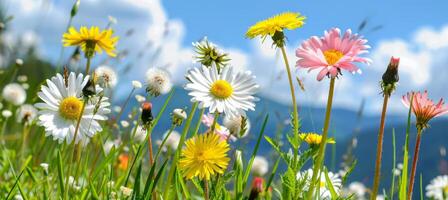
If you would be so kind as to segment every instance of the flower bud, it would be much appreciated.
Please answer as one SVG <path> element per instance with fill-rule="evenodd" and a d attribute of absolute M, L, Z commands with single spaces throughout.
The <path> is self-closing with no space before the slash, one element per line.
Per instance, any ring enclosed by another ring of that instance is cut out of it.
<path fill-rule="evenodd" d="M 89 79 L 88 81 L 82 90 L 83 96 L 86 98 L 90 97 L 96 94 L 96 90 L 95 85 L 93 79 Z"/>
<path fill-rule="evenodd" d="M 239 169 L 243 170 L 243 163 L 242 154 L 241 150 L 236 150 L 235 153 L 235 163 L 236 167 L 240 168 Z"/>
<path fill-rule="evenodd" d="M 153 119 L 152 110 L 152 104 L 149 102 L 144 102 L 142 105 L 142 110 L 141 119 L 145 127 L 150 125 Z"/>
<path fill-rule="evenodd" d="M 384 84 L 393 84 L 399 81 L 398 68 L 400 58 L 397 58 L 391 57 L 391 59 L 386 71 L 383 75 L 382 78 Z"/>
<path fill-rule="evenodd" d="M 182 124 L 183 120 L 187 119 L 187 114 L 184 109 L 176 108 L 178 109 L 174 109 L 172 113 L 172 121 L 173 125 L 178 126 L 180 126 Z"/>
<path fill-rule="evenodd" d="M 80 0 L 77 0 L 73 6 L 71 10 L 71 17 L 74 17 L 77 13 L 79 8 L 80 2 Z"/>
<path fill-rule="evenodd" d="M 382 81 L 381 85 L 383 92 L 383 94 L 388 95 L 389 95 L 395 90 L 395 86 L 396 84 L 399 80 L 398 69 L 400 58 L 391 57 L 391 59 L 386 71 L 385 72 L 382 77 Z"/>
<path fill-rule="evenodd" d="M 249 200 L 253 200 L 258 199 L 259 196 L 262 195 L 262 194 L 264 190 L 264 179 L 260 177 L 256 177 L 253 179 L 251 191 L 249 198 Z"/>

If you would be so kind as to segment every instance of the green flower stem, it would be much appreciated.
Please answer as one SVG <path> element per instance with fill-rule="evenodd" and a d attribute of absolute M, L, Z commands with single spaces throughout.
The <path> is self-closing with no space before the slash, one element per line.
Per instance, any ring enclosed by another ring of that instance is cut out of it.
<path fill-rule="evenodd" d="M 296 102 L 295 91 L 293 82 L 292 75 L 289 63 L 287 58 L 286 51 L 284 46 L 283 44 L 280 48 L 281 50 L 287 73 L 289 83 L 290 87 L 290 91 L 292 100 L 293 114 L 293 124 L 294 130 L 293 128 L 294 137 L 297 138 L 298 138 L 298 111 Z M 298 151 L 296 148 L 294 151 L 294 158 L 293 162 L 294 166 L 296 164 Z"/>
<path fill-rule="evenodd" d="M 208 196 L 209 191 L 208 186 L 208 181 L 206 180 L 204 180 L 204 198 L 205 200 L 209 200 L 209 194 Z"/>
<path fill-rule="evenodd" d="M 182 148 L 182 146 L 185 140 L 187 134 L 195 112 L 198 106 L 198 102 L 194 102 L 196 103 L 193 103 L 192 108 L 189 114 L 181 135 L 178 146 L 174 155 L 174 160 L 173 158 L 172 164 L 169 171 L 167 180 L 165 184 L 164 191 L 163 199 L 168 199 L 169 188 L 173 179 L 177 166 L 178 159 L 179 159 Z"/>
<path fill-rule="evenodd" d="M 91 60 L 91 56 L 87 56 L 87 60 L 85 72 L 85 75 L 89 75 L 90 71 Z"/>
<path fill-rule="evenodd" d="M 153 155 L 152 140 L 151 133 L 149 129 L 149 128 L 150 127 L 146 128 L 148 137 L 148 143 L 149 157 L 150 165 L 152 166 L 154 162 Z"/>
<path fill-rule="evenodd" d="M 160 155 L 161 151 L 163 148 L 167 140 L 173 131 L 176 126 L 174 125 L 172 125 L 167 134 L 160 145 L 156 154 L 154 158 L 154 159 L 157 163 L 158 159 L 159 155 Z"/>
<path fill-rule="evenodd" d="M 199 130 L 201 123 L 202 123 L 201 120 L 198 120 L 195 127 L 194 131 L 192 135 L 192 137 L 196 136 Z M 205 111 L 205 108 L 201 108 L 199 116 L 199 118 L 203 118 L 202 117 Z"/>
<path fill-rule="evenodd" d="M 411 175 L 409 184 L 409 188 L 407 198 L 409 200 L 413 199 L 412 198 L 413 188 L 414 186 L 415 176 L 417 164 L 419 153 L 421 140 L 422 128 L 418 128 L 417 131 L 417 136 L 414 153 L 412 167 L 411 172 L 410 176 Z"/>
<path fill-rule="evenodd" d="M 376 199 L 378 192 L 380 181 L 382 153 L 383 142 L 386 114 L 389 96 L 389 94 L 385 93 L 384 96 L 382 111 L 379 133 L 378 134 L 378 140 L 376 156 L 376 162 L 375 169 L 374 182 L 371 196 L 370 200 L 376 200 Z"/>
<path fill-rule="evenodd" d="M 307 194 L 307 198 L 305 199 L 312 199 L 314 192 L 315 187 L 318 182 L 316 181 L 324 160 L 325 154 L 325 149 L 327 141 L 328 132 L 330 121 L 332 105 L 334 92 L 335 78 L 331 78 L 327 103 L 325 119 L 324 123 L 324 127 L 321 141 L 325 141 L 320 143 L 319 149 L 317 157 L 317 161 L 313 166 L 313 175 L 311 181 L 309 190 Z"/>

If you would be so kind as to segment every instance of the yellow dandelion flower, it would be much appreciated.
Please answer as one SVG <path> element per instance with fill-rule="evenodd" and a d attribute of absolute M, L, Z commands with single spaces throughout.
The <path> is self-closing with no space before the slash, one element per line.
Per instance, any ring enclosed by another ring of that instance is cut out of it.
<path fill-rule="evenodd" d="M 113 32 L 112 29 L 102 30 L 100 31 L 99 27 L 93 25 L 89 30 L 86 26 L 81 27 L 79 33 L 74 27 L 70 27 L 67 33 L 64 33 L 62 41 L 64 46 L 80 46 L 85 53 L 86 57 L 92 57 L 94 54 L 96 52 L 101 54 L 104 50 L 109 56 L 115 57 L 116 55 L 115 50 L 115 46 L 118 40 L 118 37 L 112 37 Z"/>
<path fill-rule="evenodd" d="M 251 39 L 260 36 L 264 39 L 267 35 L 272 36 L 277 32 L 281 32 L 285 29 L 291 30 L 302 27 L 304 23 L 305 17 L 299 13 L 291 12 L 284 12 L 286 13 L 279 14 L 265 20 L 261 21 L 250 27 L 246 33 L 246 37 L 251 38 Z"/>
<path fill-rule="evenodd" d="M 301 133 L 300 135 L 299 133 L 299 138 L 304 141 L 310 145 L 318 145 L 320 144 L 322 140 L 322 136 L 316 133 Z M 327 138 L 327 143 L 332 144 L 336 143 L 334 139 L 330 138 L 328 140 Z"/>
<path fill-rule="evenodd" d="M 227 157 L 227 153 L 230 149 L 228 143 L 225 141 L 221 141 L 219 135 L 206 133 L 191 138 L 185 142 L 186 146 L 182 151 L 182 157 L 179 162 L 179 167 L 183 174 L 186 178 L 191 179 L 197 176 L 202 179 L 210 180 L 210 177 L 216 174 L 223 174 L 227 167 L 230 160 L 231 159 Z"/>

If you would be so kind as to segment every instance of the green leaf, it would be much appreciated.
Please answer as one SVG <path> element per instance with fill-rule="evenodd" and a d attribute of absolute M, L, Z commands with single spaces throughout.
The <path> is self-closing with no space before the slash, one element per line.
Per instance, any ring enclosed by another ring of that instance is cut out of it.
<path fill-rule="evenodd" d="M 325 171 L 325 175 L 326 183 L 330 191 L 331 196 L 333 200 L 336 199 L 337 199 L 338 196 L 335 190 L 330 178 L 328 174 L 328 171 L 325 167 L 324 173 Z"/>
<path fill-rule="evenodd" d="M 59 184 L 61 191 L 61 195 L 63 195 L 65 193 L 64 184 L 63 169 L 62 164 L 62 160 L 60 151 L 58 148 L 57 155 L 57 161 L 58 177 Z"/>

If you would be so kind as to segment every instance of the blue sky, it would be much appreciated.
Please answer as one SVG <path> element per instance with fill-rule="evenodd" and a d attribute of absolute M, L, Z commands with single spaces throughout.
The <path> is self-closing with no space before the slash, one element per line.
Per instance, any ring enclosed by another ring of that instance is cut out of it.
<path fill-rule="evenodd" d="M 344 30 L 350 27 L 355 32 L 362 21 L 367 19 L 367 26 L 361 34 L 367 38 L 372 49 L 369 55 L 374 61 L 370 66 L 360 66 L 363 71 L 362 75 L 345 74 L 337 81 L 335 101 L 336 106 L 355 110 L 364 97 L 367 101 L 367 112 L 373 114 L 379 113 L 382 100 L 378 83 L 391 55 L 401 57 L 400 74 L 400 84 L 390 103 L 391 112 L 402 113 L 406 112 L 400 101 L 400 96 L 411 90 L 421 90 L 428 89 L 431 97 L 437 99 L 441 97 L 448 98 L 446 83 L 448 75 L 448 26 L 446 10 L 448 1 L 436 1 L 426 2 L 414 0 L 402 1 L 322 1 L 249 0 L 207 1 L 203 0 L 191 1 L 129 0 L 82 0 L 78 15 L 74 20 L 74 26 L 87 25 L 98 25 L 103 27 L 107 24 L 109 14 L 119 20 L 113 27 L 121 38 L 118 46 L 119 50 L 130 50 L 130 55 L 122 60 L 106 63 L 118 70 L 130 64 L 134 66 L 130 73 L 120 76 L 118 90 L 122 92 L 129 90 L 131 80 L 144 80 L 144 73 L 149 67 L 166 66 L 177 85 L 185 82 L 183 76 L 187 69 L 192 67 L 192 43 L 205 36 L 228 52 L 233 60 L 231 64 L 245 70 L 252 70 L 262 88 L 259 95 L 285 103 L 289 103 L 288 85 L 284 75 L 284 66 L 277 51 L 271 46 L 269 40 L 262 44 L 259 40 L 249 40 L 243 37 L 248 27 L 258 21 L 285 11 L 299 12 L 307 17 L 306 24 L 302 29 L 287 32 L 288 42 L 288 56 L 291 63 L 295 63 L 296 59 L 294 52 L 302 40 L 314 35 L 322 35 L 324 30 L 334 27 L 338 27 Z M 26 38 L 40 47 L 40 55 L 56 63 L 61 47 L 61 37 L 68 20 L 68 14 L 74 1 L 62 0 L 5 0 L 9 12 L 16 16 L 8 36 L 10 40 Z M 309 74 L 303 70 L 295 70 L 295 74 L 304 80 L 307 92 L 298 94 L 298 103 L 321 107 L 325 105 L 329 81 L 316 82 L 314 73 Z M 136 32 L 130 37 L 123 36 L 131 28 Z M 136 56 L 144 48 L 145 56 L 138 60 Z M 151 55 L 160 50 L 156 59 Z M 378 26 L 382 28 L 376 31 L 369 31 Z M 98 65 L 102 59 L 98 59 L 93 63 Z M 147 47 L 148 41 L 152 46 Z"/>

